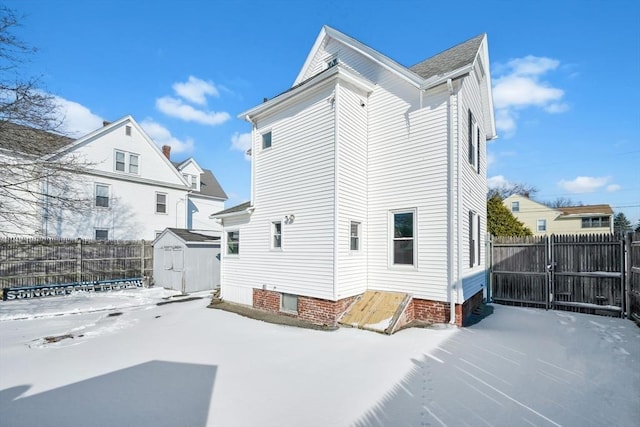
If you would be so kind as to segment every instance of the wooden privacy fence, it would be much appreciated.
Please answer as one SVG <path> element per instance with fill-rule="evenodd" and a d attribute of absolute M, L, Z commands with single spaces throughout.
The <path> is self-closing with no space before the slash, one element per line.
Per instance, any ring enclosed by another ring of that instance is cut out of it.
<path fill-rule="evenodd" d="M 640 233 L 625 235 L 558 235 L 518 238 L 491 238 L 491 272 L 490 297 L 495 302 L 566 310 L 596 314 L 610 314 L 632 317 L 633 312 L 640 318 Z"/>
<path fill-rule="evenodd" d="M 0 239 L 0 288 L 31 286 L 140 277 L 151 277 L 153 270 L 153 253 L 152 242 L 140 241 L 100 241 L 76 239 L 11 239 Z"/>

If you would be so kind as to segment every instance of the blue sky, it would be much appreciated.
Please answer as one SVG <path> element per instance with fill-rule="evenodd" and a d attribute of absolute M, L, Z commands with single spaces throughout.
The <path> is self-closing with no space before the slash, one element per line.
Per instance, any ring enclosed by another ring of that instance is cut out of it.
<path fill-rule="evenodd" d="M 100 127 L 102 120 L 115 120 L 130 113 L 160 145 L 170 143 L 173 161 L 193 156 L 202 166 L 212 169 L 230 197 L 227 207 L 246 200 L 250 197 L 250 166 L 244 154 L 250 127 L 236 115 L 287 89 L 292 84 L 324 23 L 352 36 L 407 67 L 485 31 L 488 36 L 499 138 L 488 145 L 490 184 L 517 182 L 537 186 L 540 201 L 566 197 L 585 204 L 607 203 L 637 224 L 640 216 L 640 6 L 636 1 L 469 1 L 445 2 L 421 1 L 311 1 L 187 1 L 5 0 L 5 4 L 24 16 L 17 35 L 40 50 L 22 70 L 29 75 L 40 75 L 43 89 L 56 96 L 66 110 L 68 130 L 83 133 Z"/>

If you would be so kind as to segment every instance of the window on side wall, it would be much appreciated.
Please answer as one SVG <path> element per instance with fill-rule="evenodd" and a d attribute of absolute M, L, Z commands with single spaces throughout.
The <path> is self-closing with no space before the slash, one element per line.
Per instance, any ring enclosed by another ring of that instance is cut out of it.
<path fill-rule="evenodd" d="M 473 211 L 469 211 L 469 221 L 468 225 L 469 235 L 469 267 L 474 267 L 480 265 L 481 243 L 481 235 L 480 231 L 481 219 L 477 213 Z"/>
<path fill-rule="evenodd" d="M 100 207 L 109 207 L 109 186 L 101 184 L 96 184 L 95 189 L 95 206 Z"/>
<path fill-rule="evenodd" d="M 350 251 L 360 251 L 360 226 L 361 226 L 360 222 L 352 221 L 350 223 Z"/>
<path fill-rule="evenodd" d="M 167 212 L 167 194 L 165 193 L 156 193 L 156 208 L 155 212 L 157 213 L 166 214 Z"/>
<path fill-rule="evenodd" d="M 130 154 L 129 157 L 129 173 L 136 174 L 138 174 L 139 170 L 139 156 L 134 154 Z"/>
<path fill-rule="evenodd" d="M 468 115 L 468 161 L 477 172 L 478 170 L 478 154 L 479 152 L 477 139 L 479 134 L 478 126 L 472 113 L 469 108 Z"/>
<path fill-rule="evenodd" d="M 391 216 L 392 244 L 392 265 L 415 265 L 416 254 L 415 247 L 415 210 L 403 211 L 392 212 Z"/>
<path fill-rule="evenodd" d="M 229 255 L 239 255 L 239 230 L 235 230 L 233 231 L 227 231 L 227 242 L 226 249 L 227 247 L 226 254 Z"/>
<path fill-rule="evenodd" d="M 120 151 L 116 151 L 115 154 L 115 167 L 116 171 L 123 172 L 125 171 L 125 153 Z"/>
<path fill-rule="evenodd" d="M 519 201 L 515 201 L 511 202 L 511 211 L 514 212 L 519 212 Z"/>
<path fill-rule="evenodd" d="M 108 229 L 95 229 L 95 240 L 108 240 Z"/>
<path fill-rule="evenodd" d="M 279 221 L 271 223 L 271 236 L 272 234 L 271 243 L 271 249 L 282 249 L 282 223 Z"/>
<path fill-rule="evenodd" d="M 537 232 L 546 232 L 547 230 L 547 223 L 546 219 L 538 219 L 537 222 Z"/>
<path fill-rule="evenodd" d="M 267 149 L 271 147 L 272 145 L 272 132 L 270 131 L 263 134 L 262 135 L 262 149 Z"/>

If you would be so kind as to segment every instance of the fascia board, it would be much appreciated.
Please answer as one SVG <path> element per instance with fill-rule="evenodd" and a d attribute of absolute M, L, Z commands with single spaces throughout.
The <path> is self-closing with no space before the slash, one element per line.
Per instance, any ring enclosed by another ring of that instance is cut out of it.
<path fill-rule="evenodd" d="M 492 140 L 498 137 L 496 128 L 493 98 L 491 75 L 488 48 L 488 40 L 485 34 L 480 49 L 480 53 L 482 56 L 486 79 L 484 80 L 487 87 L 486 93 L 488 94 L 488 107 L 489 111 L 487 112 L 490 118 L 489 132 L 487 132 L 487 139 Z"/>
<path fill-rule="evenodd" d="M 474 64 L 470 64 L 462 67 L 458 69 L 454 70 L 447 74 L 434 76 L 424 81 L 420 87 L 421 90 L 427 90 L 434 87 L 438 86 L 444 83 L 449 79 L 454 79 L 462 76 L 466 74 L 470 73 L 474 66 Z"/>
<path fill-rule="evenodd" d="M 208 217 L 211 219 L 222 219 L 231 217 L 242 216 L 246 216 L 250 215 L 253 211 L 253 207 L 240 211 L 232 212 L 224 214 L 212 214 Z"/>
<path fill-rule="evenodd" d="M 180 171 L 184 168 L 190 163 L 191 163 L 195 166 L 197 171 L 201 174 L 204 172 L 197 162 L 193 157 L 190 157 L 175 167 Z"/>
<path fill-rule="evenodd" d="M 248 117 L 253 118 L 261 115 L 275 107 L 280 106 L 300 94 L 318 86 L 328 81 L 333 78 L 339 78 L 361 89 L 369 94 L 375 88 L 375 84 L 347 70 L 338 64 L 325 72 L 319 74 L 303 85 L 282 94 L 268 101 L 238 115 L 238 118 L 244 119 Z"/>

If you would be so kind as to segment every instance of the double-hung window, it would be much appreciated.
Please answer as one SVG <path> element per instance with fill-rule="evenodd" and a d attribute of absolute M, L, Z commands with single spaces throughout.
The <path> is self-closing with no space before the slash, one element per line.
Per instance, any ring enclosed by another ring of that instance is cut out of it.
<path fill-rule="evenodd" d="M 239 255 L 239 230 L 235 230 L 233 231 L 227 231 L 227 246 L 226 255 Z"/>
<path fill-rule="evenodd" d="M 282 223 L 279 221 L 271 223 L 271 232 L 272 236 L 271 243 L 271 249 L 282 249 Z"/>
<path fill-rule="evenodd" d="M 165 193 L 156 193 L 156 207 L 155 212 L 157 213 L 166 214 L 167 212 L 167 194 Z"/>
<path fill-rule="evenodd" d="M 391 212 L 390 219 L 391 219 L 392 243 L 391 257 L 393 265 L 415 265 L 416 261 L 415 234 L 415 210 L 409 210 L 405 211 L 399 211 Z"/>
<path fill-rule="evenodd" d="M 118 172 L 127 172 L 131 174 L 139 174 L 139 154 L 129 153 L 124 151 L 116 150 L 115 153 L 115 170 Z"/>
<path fill-rule="evenodd" d="M 469 108 L 468 115 L 468 160 L 476 172 L 476 173 L 480 173 L 480 148 L 481 134 L 480 129 L 470 109 Z"/>
<path fill-rule="evenodd" d="M 360 251 L 360 222 L 350 221 L 350 251 Z"/>
<path fill-rule="evenodd" d="M 100 207 L 109 207 L 109 186 L 101 184 L 96 184 L 95 189 L 95 206 Z"/>
<path fill-rule="evenodd" d="M 547 230 L 547 223 L 546 219 L 538 219 L 537 222 L 536 227 L 537 225 L 537 232 L 546 232 Z"/>
<path fill-rule="evenodd" d="M 511 211 L 514 212 L 518 212 L 520 211 L 519 206 L 519 201 L 515 201 L 511 202 Z"/>

